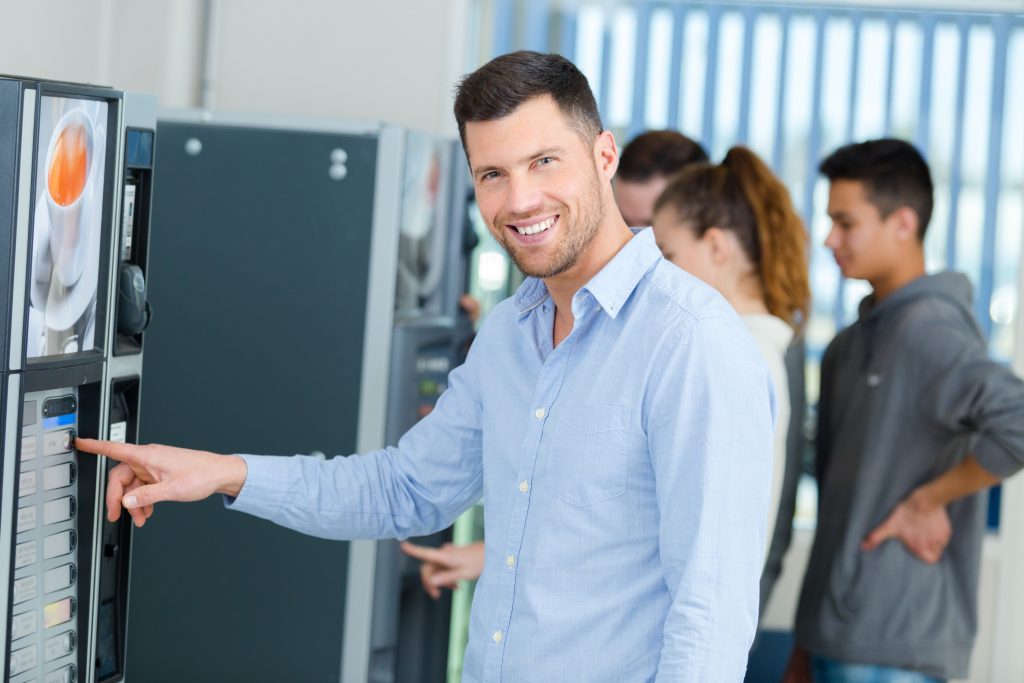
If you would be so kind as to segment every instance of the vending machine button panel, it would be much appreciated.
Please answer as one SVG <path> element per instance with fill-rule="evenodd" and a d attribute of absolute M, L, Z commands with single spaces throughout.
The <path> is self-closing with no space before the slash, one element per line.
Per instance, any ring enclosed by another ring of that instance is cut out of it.
<path fill-rule="evenodd" d="M 79 426 L 77 389 L 68 388 L 28 393 L 22 405 L 23 414 L 18 477 L 18 499 L 14 570 L 11 593 L 16 614 L 12 617 L 8 647 L 9 674 L 17 681 L 75 681 L 77 672 L 74 664 L 78 601 L 78 464 L 73 442 Z"/>

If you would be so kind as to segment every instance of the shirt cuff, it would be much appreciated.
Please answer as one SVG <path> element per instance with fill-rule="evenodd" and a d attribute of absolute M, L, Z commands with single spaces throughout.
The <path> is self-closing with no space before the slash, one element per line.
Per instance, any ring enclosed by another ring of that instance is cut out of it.
<path fill-rule="evenodd" d="M 282 502 L 289 487 L 289 481 L 293 477 L 294 465 L 293 458 L 278 456 L 265 456 L 238 454 L 245 462 L 247 467 L 246 479 L 237 497 L 223 495 L 224 505 L 228 509 L 257 515 L 269 509 L 279 507 Z"/>

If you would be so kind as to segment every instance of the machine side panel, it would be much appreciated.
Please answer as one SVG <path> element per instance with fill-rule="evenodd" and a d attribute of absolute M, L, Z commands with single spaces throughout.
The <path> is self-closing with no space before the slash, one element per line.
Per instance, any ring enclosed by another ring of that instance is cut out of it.
<path fill-rule="evenodd" d="M 158 131 L 148 280 L 153 319 L 147 333 L 139 440 L 228 452 L 349 454 L 356 450 L 367 299 L 377 140 L 369 136 L 160 121 Z M 127 672 L 128 681 L 239 680 L 338 680 L 349 544 L 311 538 L 224 509 L 219 498 L 184 506 L 163 506 L 133 541 Z"/>
<path fill-rule="evenodd" d="M 0 79 L 0 291 L 11 292 L 16 212 L 15 198 L 18 179 L 18 151 L 20 112 L 20 84 L 16 81 Z M 10 296 L 0 296 L 0 357 L 6 357 L 12 301 Z M 6 360 L 0 366 L 6 369 Z"/>

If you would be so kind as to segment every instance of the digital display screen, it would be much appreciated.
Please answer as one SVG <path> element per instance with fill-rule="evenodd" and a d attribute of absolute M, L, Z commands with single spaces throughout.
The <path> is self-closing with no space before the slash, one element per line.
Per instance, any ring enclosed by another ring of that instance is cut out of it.
<path fill-rule="evenodd" d="M 135 130 L 128 130 L 126 138 L 126 162 L 129 167 L 152 167 L 152 162 L 154 142 L 154 133 L 151 131 Z"/>
<path fill-rule="evenodd" d="M 106 174 L 109 103 L 91 99 L 45 95 L 40 98 L 40 112 L 35 169 L 34 230 L 30 264 L 27 359 L 52 357 L 92 350 L 96 346 L 99 273 L 102 260 L 101 246 L 104 200 L 108 190 Z"/>

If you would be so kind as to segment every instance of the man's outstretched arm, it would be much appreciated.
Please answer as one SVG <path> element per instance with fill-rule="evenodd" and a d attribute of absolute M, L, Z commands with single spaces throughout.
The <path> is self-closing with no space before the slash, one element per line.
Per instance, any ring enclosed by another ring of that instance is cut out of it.
<path fill-rule="evenodd" d="M 403 436 L 398 445 L 366 454 L 343 457 L 223 455 L 158 445 L 137 446 L 81 439 L 81 451 L 108 454 L 121 462 L 110 474 L 107 496 L 108 516 L 116 518 L 122 505 L 128 510 L 137 526 L 143 525 L 158 501 L 196 501 L 218 492 L 227 495 L 229 508 L 258 516 L 307 534 L 334 539 L 377 538 L 426 535 L 449 525 L 463 510 L 478 500 L 482 492 L 482 413 L 477 387 L 480 344 L 478 339 L 465 364 L 450 373 L 448 390 L 440 397 L 434 410 Z"/>

